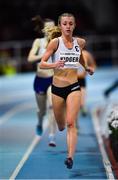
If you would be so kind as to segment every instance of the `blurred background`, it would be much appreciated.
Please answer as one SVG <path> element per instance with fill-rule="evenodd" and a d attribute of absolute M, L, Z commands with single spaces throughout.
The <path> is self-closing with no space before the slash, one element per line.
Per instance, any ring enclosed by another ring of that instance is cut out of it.
<path fill-rule="evenodd" d="M 57 26 L 58 16 L 65 12 L 73 13 L 76 19 L 76 24 L 75 35 L 85 38 L 87 43 L 87 49 L 92 53 L 95 58 L 97 67 L 93 77 L 87 76 L 87 99 L 86 104 L 89 112 L 96 108 L 98 119 L 100 126 L 95 129 L 104 136 L 104 140 L 105 148 L 108 149 L 108 154 L 111 154 L 111 146 L 117 161 L 117 165 L 114 162 L 111 156 L 112 165 L 112 169 L 117 172 L 117 178 L 118 176 L 118 168 L 115 168 L 118 164 L 118 123 L 117 126 L 117 139 L 112 138 L 113 135 L 108 126 L 107 115 L 113 119 L 110 112 L 111 106 L 113 102 L 118 103 L 118 90 L 111 93 L 118 85 L 118 19 L 118 0 L 10 0 L 0 0 L 0 155 L 1 153 L 0 160 L 0 171 L 0 179 L 16 179 L 11 176 L 14 171 L 17 176 L 15 169 L 17 170 L 17 166 L 27 151 L 28 153 L 32 143 L 34 150 L 39 141 L 35 140 L 35 130 L 37 121 L 36 104 L 33 88 L 34 77 L 36 70 L 36 65 L 27 61 L 27 58 L 34 39 L 39 37 L 34 28 L 31 20 L 33 16 L 40 15 L 43 19 L 48 18 L 53 19 Z M 45 146 L 48 140 L 47 136 L 44 136 L 44 144 L 39 145 L 33 153 L 31 152 L 34 156 L 31 156 L 31 162 L 29 161 L 29 165 L 25 164 L 26 168 L 23 176 L 22 171 L 18 178 L 19 179 L 25 179 L 31 172 L 31 177 L 27 177 L 30 179 L 39 178 L 44 179 L 45 176 L 50 177 L 55 179 L 55 174 L 66 178 L 70 177 L 90 179 L 103 179 L 105 171 L 103 168 L 103 164 L 99 158 L 101 158 L 92 126 L 90 122 L 92 118 L 88 112 L 88 116 L 81 118 L 79 146 L 77 153 L 80 153 L 76 155 L 80 158 L 78 161 L 77 166 L 72 173 L 62 169 L 61 173 L 57 170 L 62 168 L 61 161 L 60 161 L 64 154 L 65 150 L 59 150 L 60 154 L 54 153 L 54 155 L 58 158 L 52 172 L 51 166 L 46 163 L 50 160 L 44 157 L 50 156 L 48 157 L 50 158 L 54 157 L 49 147 Z M 57 137 L 57 138 L 58 148 L 63 147 L 62 143 L 63 143 L 62 139 L 58 139 L 64 137 L 62 136 Z M 105 159 L 105 165 L 111 165 Z M 115 116 L 118 121 L 118 112 Z M 47 166 L 47 171 L 45 171 L 45 163 Z M 43 161 L 44 160 L 44 166 L 40 165 Z M 57 167 L 57 161 L 61 163 Z M 45 154 L 45 147 L 48 154 Z M 102 145 L 102 141 L 100 138 L 100 144 Z M 99 129 L 103 130 L 102 134 Z M 96 159 L 91 159 L 92 156 Z M 109 131 L 111 134 L 107 135 Z M 82 157 L 85 161 L 81 160 Z M 44 159 L 39 159 L 43 157 Z M 39 167 L 41 168 L 39 172 Z"/>
<path fill-rule="evenodd" d="M 30 0 L 26 1 L 22 0 L 14 0 L 10 1 L 4 0 L 0 0 L 0 28 L 1 26 L 0 35 L 0 75 L 8 74 L 7 75 L 18 73 L 21 72 L 25 72 L 34 71 L 35 67 L 31 64 L 27 62 L 27 56 L 32 44 L 34 38 L 39 36 L 34 30 L 31 20 L 31 18 L 38 14 L 43 18 L 49 18 L 54 19 L 56 23 L 59 15 L 64 12 L 70 12 L 75 15 L 76 19 L 77 26 L 75 30 L 75 34 L 79 36 L 83 36 L 87 41 L 87 48 L 92 52 L 95 57 L 96 61 L 98 67 L 113 67 L 118 65 L 118 50 L 117 52 L 118 46 L 118 25 L 117 21 L 118 13 L 117 9 L 118 5 L 118 1 L 114 0 L 73 0 L 66 0 L 62 1 L 56 0 Z"/>

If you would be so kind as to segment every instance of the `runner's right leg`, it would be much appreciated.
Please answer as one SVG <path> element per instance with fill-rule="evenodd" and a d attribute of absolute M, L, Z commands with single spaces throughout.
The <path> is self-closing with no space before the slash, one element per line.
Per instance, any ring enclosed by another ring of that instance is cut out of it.
<path fill-rule="evenodd" d="M 37 135 L 41 135 L 43 131 L 43 122 L 44 116 L 46 112 L 46 94 L 35 93 L 37 94 L 35 94 L 37 103 L 37 109 L 38 121 L 36 129 Z"/>

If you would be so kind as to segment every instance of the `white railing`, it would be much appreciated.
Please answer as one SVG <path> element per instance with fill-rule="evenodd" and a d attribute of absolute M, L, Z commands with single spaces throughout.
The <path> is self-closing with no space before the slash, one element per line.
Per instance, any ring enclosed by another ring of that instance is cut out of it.
<path fill-rule="evenodd" d="M 117 66 L 118 64 L 118 36 L 113 35 L 111 36 L 110 36 L 91 35 L 85 37 L 85 38 L 87 41 L 87 49 L 89 49 L 93 54 L 95 57 L 97 65 L 100 66 L 109 64 L 113 66 Z M 21 70 L 21 66 L 28 64 L 27 61 L 27 56 L 32 45 L 33 40 L 27 40 L 23 41 L 16 41 L 4 42 L 0 42 L 0 65 L 5 65 L 6 63 L 10 63 L 14 65 L 17 69 L 19 71 Z"/>

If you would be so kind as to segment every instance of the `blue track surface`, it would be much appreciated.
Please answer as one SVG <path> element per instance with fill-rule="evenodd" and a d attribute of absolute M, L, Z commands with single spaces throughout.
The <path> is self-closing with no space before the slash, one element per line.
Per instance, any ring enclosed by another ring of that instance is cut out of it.
<path fill-rule="evenodd" d="M 0 80 L 0 180 L 9 179 L 24 156 L 32 142 L 35 137 L 35 129 L 37 121 L 36 110 L 36 104 L 33 90 L 32 86 L 34 77 L 33 73 L 29 74 L 23 74 L 12 77 L 1 77 Z M 72 170 L 68 170 L 64 165 L 64 161 L 66 157 L 66 130 L 63 132 L 57 132 L 56 137 L 57 148 L 52 148 L 48 146 L 48 132 L 47 130 L 41 139 L 34 148 L 31 153 L 28 157 L 25 162 L 16 174 L 16 179 L 107 179 L 105 169 L 102 160 L 102 156 L 100 152 L 90 114 L 86 117 L 78 116 L 79 122 L 79 133 L 78 140 L 77 149 L 74 160 L 74 165 Z M 98 104 L 105 103 L 105 100 L 103 96 L 103 92 L 105 88 L 109 86 L 115 79 L 115 77 L 118 77 L 118 69 L 98 69 L 93 77 L 88 76 L 87 79 L 88 86 L 87 87 L 87 106 L 90 111 Z M 110 96 L 110 101 L 116 100 L 118 89 Z"/>
<path fill-rule="evenodd" d="M 72 170 L 69 170 L 65 167 L 64 162 L 67 153 L 66 150 L 66 130 L 62 133 L 63 132 L 58 132 L 56 138 L 57 146 L 58 147 L 54 148 L 48 146 L 48 134 L 46 133 L 42 138 L 40 142 L 36 147 L 20 172 L 17 177 L 17 179 L 34 179 L 80 179 L 105 179 L 106 177 L 105 169 L 104 169 L 101 156 L 94 131 L 91 123 L 91 119 L 89 115 L 88 117 L 84 118 L 80 117 L 81 121 L 80 122 L 80 127 L 79 131 L 80 131 L 77 147 L 77 149 L 74 161 L 74 165 Z M 31 171 L 28 170 L 31 169 Z"/>

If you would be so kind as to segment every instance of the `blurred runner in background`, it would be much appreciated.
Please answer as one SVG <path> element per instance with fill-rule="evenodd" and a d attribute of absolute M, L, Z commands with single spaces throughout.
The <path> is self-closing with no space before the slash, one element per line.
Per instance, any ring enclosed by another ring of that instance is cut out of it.
<path fill-rule="evenodd" d="M 87 96 L 86 98 L 87 94 L 87 90 L 86 87 L 87 89 L 87 84 L 86 79 L 87 73 L 83 67 L 84 66 L 80 66 L 78 70 L 78 81 L 81 87 L 81 112 L 83 116 L 86 116 L 87 114 L 86 100 Z M 92 54 L 88 51 L 87 50 L 83 50 L 82 52 L 83 56 L 83 59 L 84 57 L 86 61 L 89 61 L 87 62 L 89 66 L 94 67 L 92 68 L 96 69 L 96 64 L 95 59 Z"/>
<path fill-rule="evenodd" d="M 48 116 L 49 128 L 49 145 L 52 146 L 56 146 L 55 139 L 55 134 L 57 130 L 57 127 L 55 119 L 53 113 L 51 95 L 51 91 L 50 86 L 52 82 L 53 71 L 52 69 L 44 70 L 40 69 L 38 65 L 39 64 L 48 44 L 49 40 L 48 33 L 47 29 L 55 25 L 55 23 L 54 21 L 50 19 L 46 19 L 43 21 L 41 17 L 39 15 L 34 17 L 33 16 L 32 20 L 35 24 L 35 31 L 39 32 L 40 33 L 42 29 L 44 36 L 43 38 L 36 38 L 34 41 L 31 49 L 28 56 L 28 62 L 35 63 L 33 62 L 37 63 L 37 68 L 36 75 L 34 81 L 34 88 L 37 105 L 38 122 L 36 128 L 37 135 L 42 135 L 43 129 L 43 123 L 44 117 L 46 114 L 46 112 Z M 49 58 L 49 61 L 51 61 L 51 58 Z"/>

